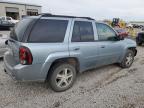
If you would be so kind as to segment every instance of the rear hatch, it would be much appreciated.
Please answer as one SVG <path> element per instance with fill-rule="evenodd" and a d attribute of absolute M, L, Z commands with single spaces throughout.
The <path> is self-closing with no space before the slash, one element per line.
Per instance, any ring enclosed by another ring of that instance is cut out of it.
<path fill-rule="evenodd" d="M 18 23 L 17 24 L 11 31 L 10 34 L 8 41 L 9 53 L 10 51 L 11 56 L 14 56 L 12 57 L 16 60 L 17 64 L 19 61 L 19 49 L 22 43 L 23 43 L 23 39 L 27 30 L 29 26 L 32 21 L 32 19 L 28 18 L 24 18 L 26 19 L 23 19 Z"/>

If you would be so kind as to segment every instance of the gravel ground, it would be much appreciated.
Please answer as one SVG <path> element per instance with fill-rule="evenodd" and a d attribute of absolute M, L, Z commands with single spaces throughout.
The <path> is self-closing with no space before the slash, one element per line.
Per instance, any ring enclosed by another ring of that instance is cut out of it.
<path fill-rule="evenodd" d="M 112 65 L 106 66 L 100 68 L 85 72 L 83 74 L 79 74 L 75 83 L 73 87 L 70 89 L 64 92 L 57 93 L 51 90 L 47 84 L 38 82 L 21 82 L 13 81 L 8 75 L 4 73 L 3 68 L 3 62 L 4 61 L 0 60 L 0 108 L 144 108 L 144 47 L 138 47 L 138 54 L 132 67 L 128 69 L 122 69 L 116 65 Z"/>
<path fill-rule="evenodd" d="M 8 30 L 2 31 L 0 29 L 0 34 L 5 35 L 9 35 L 10 31 L 6 31 Z"/>

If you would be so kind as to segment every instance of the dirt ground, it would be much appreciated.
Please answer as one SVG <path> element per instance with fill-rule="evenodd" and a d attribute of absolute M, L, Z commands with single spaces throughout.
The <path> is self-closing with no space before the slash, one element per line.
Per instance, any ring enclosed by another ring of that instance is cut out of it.
<path fill-rule="evenodd" d="M 134 63 L 131 68 L 127 69 L 122 69 L 118 66 L 116 65 L 112 65 L 106 66 L 79 74 L 75 83 L 73 87 L 68 90 L 64 92 L 57 93 L 51 90 L 47 84 L 46 83 L 34 82 L 21 82 L 13 81 L 3 70 L 3 62 L 4 61 L 0 60 L 0 108 L 144 108 L 144 46 L 136 48 L 138 49 L 138 54 L 135 59 Z"/>

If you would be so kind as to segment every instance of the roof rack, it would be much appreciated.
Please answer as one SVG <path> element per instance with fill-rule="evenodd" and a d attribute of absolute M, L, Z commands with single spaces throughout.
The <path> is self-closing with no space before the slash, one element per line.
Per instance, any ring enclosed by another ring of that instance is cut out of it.
<path fill-rule="evenodd" d="M 50 13 L 43 13 L 45 14 L 40 14 L 41 17 L 58 17 L 71 18 L 81 18 L 91 20 L 95 20 L 93 18 L 87 17 L 80 17 L 72 16 L 60 15 L 54 15 Z"/>

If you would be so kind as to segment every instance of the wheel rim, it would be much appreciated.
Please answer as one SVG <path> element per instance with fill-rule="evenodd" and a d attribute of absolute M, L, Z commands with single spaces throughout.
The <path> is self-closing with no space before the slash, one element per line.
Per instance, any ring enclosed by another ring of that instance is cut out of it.
<path fill-rule="evenodd" d="M 59 71 L 56 77 L 56 85 L 61 88 L 63 88 L 69 86 L 71 83 L 73 78 L 73 74 L 72 70 L 68 68 L 64 68 L 64 69 Z"/>
<path fill-rule="evenodd" d="M 133 61 L 133 57 L 132 53 L 129 53 L 126 58 L 126 64 L 127 66 L 131 65 Z"/>

